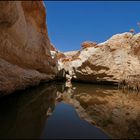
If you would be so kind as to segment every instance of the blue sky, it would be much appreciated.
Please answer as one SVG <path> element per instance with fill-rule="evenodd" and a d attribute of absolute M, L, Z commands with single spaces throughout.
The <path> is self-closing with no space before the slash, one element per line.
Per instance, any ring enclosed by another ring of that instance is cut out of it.
<path fill-rule="evenodd" d="M 62 51 L 77 50 L 81 48 L 80 44 L 85 41 L 94 41 L 98 43 L 103 42 L 109 38 L 113 35 L 118 33 L 127 32 L 132 28 L 134 28 L 136 32 L 140 31 L 136 23 L 140 21 L 140 2 L 138 1 L 134 2 L 130 1 L 123 1 L 125 2 L 117 1 L 88 1 L 90 2 L 82 1 L 76 1 L 78 2 L 70 1 L 45 1 L 45 3 L 47 10 L 47 24 L 49 37 L 51 41 L 55 46 L 58 50 Z"/>

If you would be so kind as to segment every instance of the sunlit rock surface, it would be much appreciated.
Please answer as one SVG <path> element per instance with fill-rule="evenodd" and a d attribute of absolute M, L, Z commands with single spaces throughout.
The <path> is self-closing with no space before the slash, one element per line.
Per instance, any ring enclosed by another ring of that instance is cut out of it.
<path fill-rule="evenodd" d="M 98 83 L 109 83 L 114 84 L 118 83 L 121 79 L 126 79 L 130 75 L 139 75 L 140 73 L 140 65 L 139 52 L 140 34 L 133 35 L 133 34 L 125 32 L 127 33 L 117 34 L 113 36 L 109 39 L 103 43 L 97 44 L 94 42 L 86 42 L 82 43 L 82 49 L 78 51 L 67 52 L 63 54 L 66 56 L 60 59 L 59 60 L 59 68 L 69 72 L 73 79 L 79 81 Z"/>
<path fill-rule="evenodd" d="M 51 46 L 47 31 L 46 22 L 46 13 L 44 5 L 42 1 L 1 1 L 0 4 L 0 95 L 7 94 L 19 89 L 22 89 L 28 86 L 35 85 L 42 81 L 48 81 L 54 79 L 57 72 L 57 64 L 56 59 L 52 56 L 50 51 L 52 47 Z"/>

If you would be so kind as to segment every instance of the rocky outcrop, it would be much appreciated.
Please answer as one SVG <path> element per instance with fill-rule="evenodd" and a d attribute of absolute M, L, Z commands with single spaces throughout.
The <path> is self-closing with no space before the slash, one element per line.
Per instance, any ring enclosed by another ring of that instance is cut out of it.
<path fill-rule="evenodd" d="M 139 56 L 140 56 L 139 52 L 140 48 L 140 34 L 135 35 L 131 33 L 121 33 L 123 34 L 118 34 L 113 36 L 108 40 L 102 43 L 98 44 L 90 42 L 86 42 L 82 43 L 82 49 L 78 51 L 72 52 L 66 52 L 67 56 L 60 59 L 59 60 L 59 69 L 64 69 L 64 70 L 69 72 L 69 73 L 73 79 L 74 80 L 86 82 L 101 83 L 108 83 L 115 84 L 122 80 L 123 79 L 127 79 L 128 76 L 133 75 L 139 75 L 140 73 L 140 61 Z"/>
<path fill-rule="evenodd" d="M 51 54 L 50 49 L 52 48 L 48 36 L 46 25 L 46 13 L 44 5 L 42 1 L 1 1 L 0 4 L 0 95 L 13 92 L 18 89 L 22 89 L 28 86 L 39 84 L 38 83 L 43 80 L 46 81 L 52 80 L 55 76 L 57 72 L 57 63 L 55 58 Z"/>
<path fill-rule="evenodd" d="M 94 47 L 98 45 L 97 44 L 96 42 L 86 41 L 81 44 L 82 49 L 89 48 L 89 47 L 93 47 L 94 45 Z"/>

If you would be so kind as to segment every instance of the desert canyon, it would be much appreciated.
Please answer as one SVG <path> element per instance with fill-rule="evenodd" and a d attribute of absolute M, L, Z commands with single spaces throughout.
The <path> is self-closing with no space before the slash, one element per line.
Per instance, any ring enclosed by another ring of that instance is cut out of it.
<path fill-rule="evenodd" d="M 135 33 L 127 32 L 115 34 L 103 43 L 98 43 L 90 41 L 81 42 L 81 49 L 79 50 L 64 52 L 58 51 L 49 38 L 47 28 L 46 19 L 47 13 L 43 1 L 1 1 L 0 4 L 0 97 L 5 97 L 5 95 L 10 95 L 16 92 L 19 94 L 29 87 L 35 88 L 36 89 L 40 83 L 47 84 L 54 81 L 65 81 L 69 80 L 73 82 L 85 83 L 89 83 L 94 86 L 97 85 L 111 86 L 116 89 L 108 90 L 104 88 L 98 89 L 95 88 L 95 94 L 93 97 L 91 89 L 87 95 L 84 89 L 79 90 L 68 86 L 67 94 L 68 92 L 75 93 L 67 95 L 65 90 L 56 90 L 56 86 L 52 91 L 52 83 L 49 89 L 48 87 L 43 91 L 44 87 L 39 88 L 41 95 L 37 97 L 38 90 L 34 92 L 30 93 L 34 100 L 38 98 L 42 103 L 46 104 L 47 102 L 54 105 L 54 103 L 58 94 L 63 95 L 63 101 L 73 105 L 76 109 L 80 117 L 84 118 L 94 125 L 100 126 L 112 136 L 120 138 L 138 138 L 140 135 L 138 131 L 140 128 L 139 119 L 140 121 L 139 95 L 131 98 L 132 94 L 127 98 L 123 92 L 119 93 L 117 88 L 120 84 L 123 89 L 128 88 L 129 92 L 134 91 L 139 94 L 140 90 L 140 33 Z M 28 108 L 32 110 L 31 102 L 36 103 L 27 95 L 30 101 L 27 105 L 23 94 L 19 95 L 20 97 L 21 103 L 26 104 Z M 25 110 L 19 102 L 15 104 L 20 107 L 13 112 L 16 114 L 21 110 Z M 43 94 L 45 90 L 48 92 L 52 92 L 52 95 L 47 93 L 48 98 Z M 107 114 L 112 114 L 112 122 L 108 122 L 110 116 Z M 34 116 L 38 114 L 30 114 L 30 111 L 26 110 L 27 114 Z M 11 110 L 15 108 L 10 100 Z M 42 107 L 36 105 L 37 108 L 43 112 Z M 134 129 L 137 134 L 130 134 Z M 115 134 L 113 130 L 117 127 Z M 43 107 L 48 110 L 48 106 Z M 134 120 L 136 125 L 132 125 Z M 121 123 L 124 127 L 119 127 Z M 124 114 L 128 115 L 125 119 Z M 12 134 L 13 130 L 8 133 Z M 130 126 L 133 130 L 129 130 Z M 5 118 L 7 123 L 8 118 Z M 6 127 L 3 128 L 7 131 Z M 11 116 L 8 113 L 7 116 Z M 15 119 L 15 125 L 17 122 Z"/>

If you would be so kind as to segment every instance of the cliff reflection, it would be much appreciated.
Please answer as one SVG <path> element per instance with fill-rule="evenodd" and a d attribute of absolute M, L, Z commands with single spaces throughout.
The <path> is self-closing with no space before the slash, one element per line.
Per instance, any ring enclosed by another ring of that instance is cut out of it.
<path fill-rule="evenodd" d="M 68 103 L 73 105 L 77 111 L 80 117 L 88 121 L 93 124 L 98 126 L 107 133 L 110 137 L 115 138 L 140 138 L 140 95 L 134 92 L 124 93 L 120 90 L 114 87 L 97 85 L 83 84 L 75 84 L 77 83 L 73 84 L 73 88 L 70 88 L 66 91 L 69 91 L 69 94 L 65 94 L 68 93 L 64 91 L 64 101 Z"/>
<path fill-rule="evenodd" d="M 19 91 L 16 93 L 7 97 L 1 99 L 0 102 L 0 138 L 39 138 L 43 128 L 44 128 L 45 121 L 47 116 L 47 111 L 48 111 L 50 107 L 53 112 L 55 106 L 56 92 L 57 94 L 56 86 L 53 84 L 42 84 L 42 85 L 28 89 L 24 91 Z"/>
<path fill-rule="evenodd" d="M 140 138 L 140 101 L 140 95 L 135 93 L 124 93 L 114 87 L 106 86 L 85 84 L 73 83 L 73 87 L 67 87 L 62 83 L 55 83 L 45 84 L 45 83 L 39 86 L 31 88 L 24 91 L 19 91 L 7 97 L 0 99 L 0 138 L 36 138 L 45 137 L 51 134 L 53 135 L 57 134 L 62 137 L 63 133 L 66 134 L 72 131 L 73 136 L 71 135 L 72 138 L 81 136 L 81 131 L 83 132 L 83 137 L 93 137 L 97 136 L 97 133 L 93 133 L 92 129 L 94 129 L 94 132 L 99 131 L 96 126 L 102 129 L 105 133 L 104 134 L 101 130 L 98 136 L 99 137 L 107 138 L 107 136 L 114 138 Z M 73 121 L 77 127 L 69 129 L 68 127 L 72 124 Z M 84 120 L 89 122 L 95 126 L 93 128 L 87 124 L 85 124 Z M 66 126 L 68 129 L 63 129 L 63 126 L 69 122 L 69 120 L 72 123 Z M 80 125 L 84 125 L 84 130 L 78 131 Z M 62 130 L 62 135 L 58 134 L 58 130 Z M 78 135 L 75 135 L 76 130 Z M 77 112 L 79 116 L 78 118 L 76 112 Z M 91 130 L 91 133 L 87 132 Z"/>

